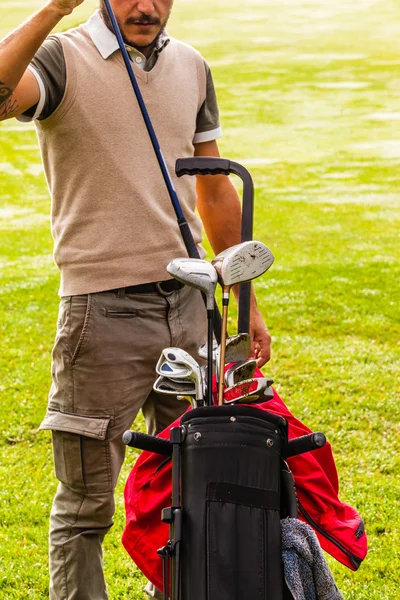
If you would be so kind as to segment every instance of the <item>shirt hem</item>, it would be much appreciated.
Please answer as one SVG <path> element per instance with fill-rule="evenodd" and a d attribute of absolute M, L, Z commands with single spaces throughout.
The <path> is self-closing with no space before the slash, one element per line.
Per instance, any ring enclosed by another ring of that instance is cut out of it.
<path fill-rule="evenodd" d="M 209 131 L 196 133 L 193 139 L 194 144 L 198 143 L 202 143 L 210 141 L 213 141 L 219 138 L 223 135 L 221 126 L 217 128 Z"/>
<path fill-rule="evenodd" d="M 28 116 L 23 113 L 15 118 L 21 122 L 30 122 L 35 120 L 39 118 L 43 110 L 45 104 L 46 98 L 46 92 L 44 84 L 37 70 L 30 64 L 27 69 L 32 73 L 37 81 L 39 88 L 40 95 L 38 103 L 34 114 L 32 117 Z"/>
<path fill-rule="evenodd" d="M 114 273 L 111 275 L 104 273 L 94 276 L 93 273 L 98 265 L 88 265 L 76 267 L 65 268 L 61 268 L 61 278 L 60 287 L 58 293 L 60 297 L 67 296 L 71 296 L 103 292 L 109 290 L 155 282 L 164 281 L 171 278 L 165 267 L 176 255 L 169 254 L 165 257 L 158 257 L 159 264 L 165 264 L 164 270 L 162 267 L 157 271 L 135 273 L 131 266 L 126 268 L 120 268 L 118 274 Z M 201 244 L 197 244 L 197 248 L 202 259 L 206 256 L 206 252 Z M 136 261 L 132 260 L 129 264 L 131 265 Z M 181 256 L 186 255 L 183 250 Z"/>

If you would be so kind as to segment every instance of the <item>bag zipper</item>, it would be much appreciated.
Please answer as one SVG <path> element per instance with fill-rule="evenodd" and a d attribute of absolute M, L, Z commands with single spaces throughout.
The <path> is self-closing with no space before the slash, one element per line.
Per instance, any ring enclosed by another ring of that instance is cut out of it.
<path fill-rule="evenodd" d="M 348 550 L 334 538 L 320 527 L 316 522 L 307 512 L 302 505 L 298 499 L 298 507 L 300 512 L 308 523 L 319 533 L 327 539 L 349 558 L 350 561 L 357 570 L 363 561 Z M 362 529 L 362 535 L 364 532 L 364 525 L 362 519 L 361 522 L 355 533 L 356 536 L 359 540 L 360 533 L 359 533 Z"/>

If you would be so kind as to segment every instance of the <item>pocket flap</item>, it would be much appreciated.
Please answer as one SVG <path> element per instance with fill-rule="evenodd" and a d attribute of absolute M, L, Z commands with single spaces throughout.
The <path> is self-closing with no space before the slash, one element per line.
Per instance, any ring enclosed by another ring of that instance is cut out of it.
<path fill-rule="evenodd" d="M 99 417 L 89 416 L 82 416 L 75 414 L 63 413 L 55 411 L 48 411 L 39 428 L 41 430 L 48 430 L 63 431 L 73 433 L 100 440 L 104 440 L 106 437 L 107 428 L 112 417 L 104 416 Z"/>

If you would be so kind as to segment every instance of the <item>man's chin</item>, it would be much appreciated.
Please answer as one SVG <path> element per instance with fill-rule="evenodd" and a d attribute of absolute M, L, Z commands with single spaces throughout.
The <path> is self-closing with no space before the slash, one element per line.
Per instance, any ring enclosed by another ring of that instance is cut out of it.
<path fill-rule="evenodd" d="M 147 47 L 153 44 L 160 32 L 159 28 L 152 27 L 147 30 L 142 30 L 142 28 L 138 31 L 133 31 L 133 27 L 129 27 L 129 30 L 125 29 L 122 32 L 123 37 L 125 42 L 129 45 L 134 47 L 143 48 Z M 139 29 L 137 26 L 135 29 Z"/>

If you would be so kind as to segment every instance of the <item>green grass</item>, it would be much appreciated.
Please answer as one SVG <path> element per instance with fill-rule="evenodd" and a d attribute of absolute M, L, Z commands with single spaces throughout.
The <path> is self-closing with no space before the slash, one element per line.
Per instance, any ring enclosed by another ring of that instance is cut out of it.
<path fill-rule="evenodd" d="M 245 163 L 251 170 L 256 186 L 256 214 L 255 237 L 269 244 L 277 258 L 274 267 L 257 285 L 259 303 L 273 336 L 273 357 L 265 372 L 272 375 L 288 406 L 311 427 L 326 432 L 333 446 L 341 482 L 341 498 L 357 507 L 365 519 L 370 543 L 369 555 L 357 574 L 328 559 L 346 600 L 395 600 L 399 597 L 400 555 L 399 417 L 400 381 L 400 195 L 399 27 L 400 9 L 392 0 L 284 0 L 251 0 L 237 4 L 223 0 L 177 0 L 169 32 L 196 46 L 211 64 L 219 96 L 224 136 L 220 142 L 223 155 Z M 0 125 L 1 350 L 0 355 L 1 430 L 0 503 L 0 599 L 47 598 L 47 519 L 55 487 L 49 435 L 36 433 L 45 409 L 50 377 L 50 356 L 57 311 L 58 274 L 52 263 L 48 197 L 33 128 L 10 121 Z M 130 454 L 118 490 L 115 528 L 105 542 L 105 561 L 111 599 L 140 598 L 143 581 L 120 544 L 124 518 L 122 498 L 124 480 L 135 458 Z M 0 0 L 0 36 L 18 24 L 39 2 L 12 3 Z M 95 4 L 87 1 L 61 27 L 85 20 Z"/>

